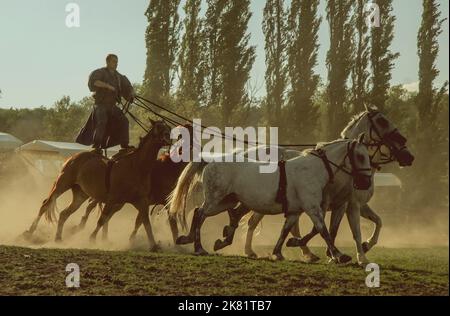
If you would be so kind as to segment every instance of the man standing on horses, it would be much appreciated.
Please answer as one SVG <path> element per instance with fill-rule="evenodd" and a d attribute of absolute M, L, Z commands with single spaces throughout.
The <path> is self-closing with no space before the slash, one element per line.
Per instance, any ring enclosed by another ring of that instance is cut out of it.
<path fill-rule="evenodd" d="M 93 145 L 96 151 L 101 152 L 101 149 L 119 145 L 124 149 L 132 148 L 129 145 L 129 124 L 125 115 L 117 105 L 123 96 L 129 102 L 133 101 L 135 94 L 133 87 L 128 79 L 117 71 L 118 61 L 118 57 L 113 54 L 109 54 L 106 58 L 106 67 L 100 68 L 92 72 L 89 77 L 88 86 L 94 97 L 95 101 L 94 109 L 85 125 L 80 132 L 76 140 L 79 143 L 86 145 Z"/>

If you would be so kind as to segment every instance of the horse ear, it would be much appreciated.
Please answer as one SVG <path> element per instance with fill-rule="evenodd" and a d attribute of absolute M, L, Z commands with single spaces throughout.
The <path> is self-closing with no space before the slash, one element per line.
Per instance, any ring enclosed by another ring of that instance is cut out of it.
<path fill-rule="evenodd" d="M 152 120 L 149 116 L 148 119 L 150 121 L 151 125 L 153 125 L 157 122 L 153 120 Z"/>
<path fill-rule="evenodd" d="M 361 133 L 358 138 L 358 143 L 362 144 L 364 142 L 365 134 L 366 133 Z"/>

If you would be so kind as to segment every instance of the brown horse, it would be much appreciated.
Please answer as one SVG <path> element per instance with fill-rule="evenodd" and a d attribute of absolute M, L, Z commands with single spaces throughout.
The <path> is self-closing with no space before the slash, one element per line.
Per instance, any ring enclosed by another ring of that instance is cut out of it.
<path fill-rule="evenodd" d="M 178 179 L 187 164 L 186 162 L 182 162 L 176 163 L 172 161 L 168 155 L 164 155 L 159 157 L 152 171 L 150 176 L 152 180 L 148 197 L 151 205 L 153 205 L 152 212 L 159 205 L 165 205 L 167 202 L 167 197 L 175 187 Z M 75 228 L 73 232 L 77 232 L 83 229 L 85 226 L 89 216 L 95 208 L 97 206 L 99 206 L 101 211 L 103 212 L 99 202 L 94 199 L 90 199 L 89 203 L 79 225 Z M 169 217 L 169 223 L 174 243 L 178 237 L 178 230 L 177 221 L 175 218 Z M 139 213 L 135 222 L 135 227 L 130 237 L 130 241 L 134 241 L 139 228 L 143 222 Z M 108 228 L 108 221 L 103 226 L 103 235 L 106 239 Z"/>
<path fill-rule="evenodd" d="M 183 162 L 183 161 L 176 163 L 172 161 L 169 154 L 164 154 L 158 158 L 153 169 L 152 170 L 150 176 L 152 180 L 150 190 L 148 194 L 150 205 L 153 205 L 152 212 L 159 205 L 165 205 L 167 202 L 167 198 L 175 187 L 178 179 L 188 162 Z M 91 198 L 79 225 L 74 228 L 73 233 L 77 232 L 84 229 L 89 216 L 96 206 L 98 206 L 102 212 L 101 202 Z M 178 230 L 177 221 L 175 218 L 169 217 L 169 223 L 174 243 L 178 237 Z M 135 224 L 135 228 L 130 237 L 130 241 L 134 240 L 138 230 L 143 222 L 138 213 Z M 193 129 L 191 124 L 185 124 L 183 127 L 187 128 L 190 132 L 191 140 L 191 145 L 193 141 L 192 137 L 193 133 Z M 108 228 L 108 221 L 103 226 L 103 235 L 106 239 Z M 182 227 L 186 229 L 186 223 L 182 221 Z"/>
<path fill-rule="evenodd" d="M 90 238 L 94 241 L 99 230 L 106 221 L 126 203 L 132 204 L 138 211 L 146 230 L 151 250 L 157 250 L 157 245 L 154 239 L 150 222 L 148 216 L 149 202 L 148 193 L 151 187 L 151 177 L 148 176 L 155 166 L 157 156 L 161 146 L 170 145 L 170 128 L 164 121 L 152 122 L 152 128 L 141 140 L 138 148 L 113 162 L 94 152 L 84 152 L 73 156 L 65 163 L 47 199 L 43 202 L 38 215 L 29 230 L 24 233 L 26 237 L 31 236 L 35 230 L 41 217 L 45 214 L 48 221 L 53 221 L 56 199 L 71 188 L 73 195 L 72 203 L 60 213 L 55 241 L 61 241 L 62 227 L 69 216 L 73 213 L 90 197 L 105 204 L 103 211 L 98 221 L 97 226 Z"/>

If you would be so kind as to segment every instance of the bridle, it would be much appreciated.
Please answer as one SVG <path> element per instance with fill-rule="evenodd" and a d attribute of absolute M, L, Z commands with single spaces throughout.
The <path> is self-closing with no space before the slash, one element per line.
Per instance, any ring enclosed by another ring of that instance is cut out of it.
<path fill-rule="evenodd" d="M 372 166 L 377 169 L 380 169 L 380 166 L 396 161 L 395 152 L 401 151 L 407 148 L 406 145 L 402 145 L 400 148 L 396 148 L 394 143 L 392 141 L 393 136 L 399 133 L 398 129 L 394 128 L 393 130 L 388 133 L 382 134 L 379 130 L 376 123 L 375 124 L 374 118 L 381 113 L 375 110 L 367 111 L 367 116 L 369 120 L 370 124 L 369 132 L 368 136 L 369 138 L 369 142 L 363 142 L 368 148 L 372 147 L 376 148 L 372 155 L 370 155 L 370 161 Z M 384 153 L 381 149 L 383 145 L 388 148 L 389 154 Z M 380 159 L 375 162 L 375 156 L 380 152 Z M 375 133 L 376 139 L 374 136 Z"/>
<path fill-rule="evenodd" d="M 355 148 L 358 142 L 356 140 L 347 143 L 347 152 L 343 159 L 343 161 L 339 164 L 334 163 L 333 161 L 329 160 L 324 149 L 320 148 L 312 151 L 311 154 L 321 159 L 324 164 L 329 176 L 329 183 L 333 183 L 335 176 L 337 172 L 341 171 L 349 175 L 354 179 L 359 176 L 360 177 L 364 177 L 371 178 L 372 175 L 363 174 L 362 172 L 372 171 L 372 168 L 358 168 L 354 160 L 354 154 Z M 351 169 L 346 168 L 346 161 L 348 157 Z M 336 173 L 333 173 L 331 166 L 337 167 Z"/>
<path fill-rule="evenodd" d="M 147 139 L 154 137 L 154 130 L 156 126 L 157 125 L 152 125 L 146 135 L 142 138 L 141 137 L 141 141 L 137 149 L 140 149 L 143 143 L 147 141 Z M 160 142 L 161 142 L 163 148 L 164 147 L 171 146 L 171 141 L 167 141 L 163 136 L 163 138 L 156 140 Z M 170 128 L 170 126 L 164 121 L 161 122 Z"/>

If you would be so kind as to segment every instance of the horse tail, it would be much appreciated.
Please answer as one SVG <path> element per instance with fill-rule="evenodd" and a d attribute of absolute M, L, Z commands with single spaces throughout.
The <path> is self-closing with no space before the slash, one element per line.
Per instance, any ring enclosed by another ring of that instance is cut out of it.
<path fill-rule="evenodd" d="M 244 229 L 248 229 L 248 222 L 252 215 L 253 215 L 253 211 L 250 211 L 241 218 L 239 222 L 239 227 L 243 228 Z"/>
<path fill-rule="evenodd" d="M 51 191 L 48 198 L 43 201 L 39 214 L 44 214 L 47 222 L 52 223 L 56 221 L 56 197 L 54 193 L 55 193 L 57 183 L 55 182 Z"/>
<path fill-rule="evenodd" d="M 252 217 L 254 214 L 253 210 L 252 212 L 251 210 L 250 212 L 244 215 L 239 222 L 239 227 L 240 227 L 246 231 L 248 231 L 249 227 L 249 222 Z M 262 221 L 260 221 L 255 229 L 255 231 L 254 235 L 258 236 L 260 234 L 262 227 Z"/>
<path fill-rule="evenodd" d="M 203 161 L 201 162 L 189 163 L 183 171 L 178 179 L 177 184 L 175 188 L 168 197 L 167 202 L 169 206 L 169 216 L 174 217 L 178 217 L 181 219 L 180 222 L 183 226 L 187 226 L 186 221 L 186 214 L 185 210 L 188 195 L 194 190 L 200 182 L 201 174 L 203 170 L 208 163 Z M 187 227 L 183 227 L 184 229 Z"/>

